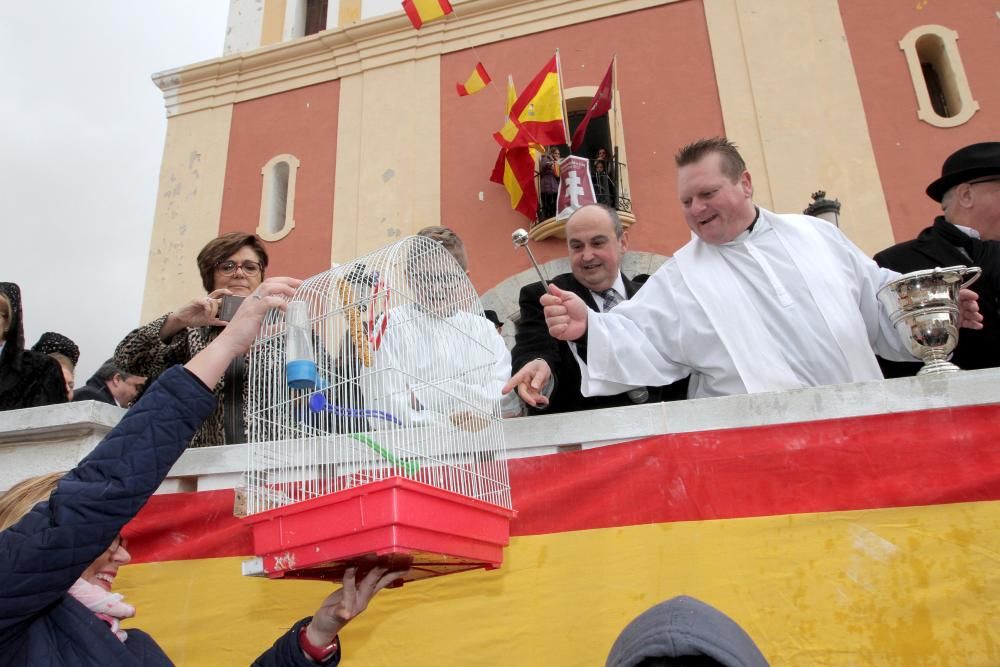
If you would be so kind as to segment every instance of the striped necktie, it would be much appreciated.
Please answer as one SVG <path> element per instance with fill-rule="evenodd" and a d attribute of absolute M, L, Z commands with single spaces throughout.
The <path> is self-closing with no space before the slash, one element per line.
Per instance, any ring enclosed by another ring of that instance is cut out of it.
<path fill-rule="evenodd" d="M 600 293 L 603 299 L 603 312 L 608 312 L 620 303 L 622 302 L 622 298 L 617 291 L 610 287 L 609 289 L 605 290 Z"/>
<path fill-rule="evenodd" d="M 604 301 L 603 312 L 608 312 L 624 300 L 621 296 L 614 288 L 610 288 L 599 293 Z M 648 400 L 649 396 L 648 390 L 644 387 L 627 391 L 629 399 L 634 403 L 639 404 L 644 403 Z"/>

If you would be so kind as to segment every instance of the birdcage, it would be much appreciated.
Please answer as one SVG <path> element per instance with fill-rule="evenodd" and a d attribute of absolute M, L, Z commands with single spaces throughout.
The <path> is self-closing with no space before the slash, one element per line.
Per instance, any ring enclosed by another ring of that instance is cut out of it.
<path fill-rule="evenodd" d="M 500 565 L 513 514 L 500 411 L 500 392 L 508 367 L 499 362 L 507 348 L 485 316 L 473 286 L 453 256 L 435 240 L 412 236 L 304 281 L 284 311 L 269 311 L 250 354 L 247 423 L 249 458 L 244 492 L 246 521 L 252 526 L 256 557 L 243 565 L 245 574 L 338 580 L 348 565 L 379 563 L 410 567 L 406 580 Z"/>

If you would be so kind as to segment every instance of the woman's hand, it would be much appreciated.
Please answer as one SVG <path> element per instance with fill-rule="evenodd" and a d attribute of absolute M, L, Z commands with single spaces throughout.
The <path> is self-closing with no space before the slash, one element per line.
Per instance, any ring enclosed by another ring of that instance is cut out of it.
<path fill-rule="evenodd" d="M 294 278 L 279 277 L 266 280 L 243 302 L 232 319 L 215 340 L 184 366 L 210 387 L 214 387 L 232 360 L 246 352 L 255 340 L 267 311 L 273 308 L 285 310 L 287 300 L 291 298 L 302 281 Z"/>
<path fill-rule="evenodd" d="M 360 582 L 356 582 L 357 568 L 348 568 L 345 573 L 342 587 L 331 594 L 323 601 L 307 627 L 306 637 L 313 646 L 328 646 L 344 626 L 366 609 L 371 600 L 377 593 L 403 576 L 406 572 L 400 571 L 390 572 L 386 567 L 374 567 Z"/>
<path fill-rule="evenodd" d="M 194 328 L 205 326 L 226 326 L 226 322 L 218 319 L 222 296 L 233 295 L 229 289 L 217 289 L 206 296 L 195 299 L 169 314 L 160 331 L 160 338 L 165 342 L 182 330 L 189 327 Z"/>

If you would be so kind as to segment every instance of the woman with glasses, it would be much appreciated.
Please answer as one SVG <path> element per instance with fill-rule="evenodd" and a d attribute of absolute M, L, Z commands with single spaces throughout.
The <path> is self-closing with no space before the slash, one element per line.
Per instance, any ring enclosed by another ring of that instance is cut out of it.
<path fill-rule="evenodd" d="M 263 283 L 218 336 L 183 367 L 170 368 L 95 449 L 70 472 L 50 474 L 23 481 L 0 495 L 0 665 L 172 665 L 160 646 L 142 630 L 122 628 L 121 623 L 138 612 L 113 587 L 119 571 L 131 558 L 121 531 L 157 489 L 203 420 L 213 412 L 216 402 L 211 390 L 233 359 L 243 355 L 253 341 L 265 313 L 271 308 L 282 309 L 300 281 L 279 277 Z M 353 570 L 345 572 L 344 587 L 329 594 L 312 616 L 298 621 L 253 663 L 262 667 L 336 665 L 340 660 L 339 631 L 366 608 L 373 596 L 402 575 L 375 567 L 358 581 Z"/>
<path fill-rule="evenodd" d="M 0 282 L 0 410 L 10 410 L 68 402 L 67 390 L 61 367 L 55 360 L 46 355 L 25 349 L 21 292 L 17 284 L 9 282 Z"/>
<path fill-rule="evenodd" d="M 230 307 L 253 292 L 264 280 L 268 256 L 259 238 L 251 233 L 231 232 L 209 242 L 197 255 L 197 264 L 207 296 L 199 297 L 131 332 L 119 343 L 114 357 L 119 366 L 130 374 L 147 377 L 150 383 L 172 365 L 186 363 L 216 337 L 225 325 Z M 216 409 L 193 439 L 192 447 L 240 443 L 245 442 L 244 406 L 246 402 L 246 358 L 241 356 L 231 364 L 215 391 L 218 401 Z"/>

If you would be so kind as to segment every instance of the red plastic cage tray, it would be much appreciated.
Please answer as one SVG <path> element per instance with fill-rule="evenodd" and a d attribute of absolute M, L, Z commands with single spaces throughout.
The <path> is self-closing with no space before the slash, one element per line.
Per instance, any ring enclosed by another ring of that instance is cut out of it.
<path fill-rule="evenodd" d="M 516 512 L 395 475 L 388 479 L 252 515 L 242 519 L 252 530 L 256 558 L 244 563 L 244 574 L 281 578 L 286 577 L 340 581 L 347 567 L 358 567 L 360 577 L 373 566 L 380 565 L 396 569 L 409 568 L 405 581 L 482 568 L 493 569 L 501 564 L 503 547 L 509 543 L 509 524 Z"/>

